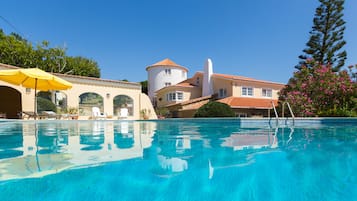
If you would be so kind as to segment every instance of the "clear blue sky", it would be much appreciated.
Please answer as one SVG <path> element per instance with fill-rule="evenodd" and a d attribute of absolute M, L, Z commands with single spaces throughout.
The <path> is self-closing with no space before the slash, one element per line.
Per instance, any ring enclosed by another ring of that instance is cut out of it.
<path fill-rule="evenodd" d="M 118 80 L 125 79 L 136 82 L 146 80 L 147 76 L 146 67 L 163 59 L 168 58 L 183 66 L 189 68 L 189 78 L 197 71 L 202 71 L 206 58 L 212 58 L 215 73 L 238 75 L 284 83 L 291 77 L 298 59 L 308 40 L 316 7 L 320 4 L 317 0 L 165 0 L 90 0 L 86 1 L 64 0 L 59 1 L 31 0 L 13 0 L 1 2 L 0 15 L 9 21 L 17 30 L 0 18 L 0 26 L 6 33 L 17 32 L 35 44 L 45 40 L 49 41 L 52 47 L 61 46 L 67 47 L 67 54 L 73 56 L 83 56 L 97 61 L 101 70 L 101 78 Z M 347 64 L 357 64 L 357 0 L 346 0 L 344 14 L 346 23 L 345 39 L 347 43 L 344 49 L 348 51 Z"/>

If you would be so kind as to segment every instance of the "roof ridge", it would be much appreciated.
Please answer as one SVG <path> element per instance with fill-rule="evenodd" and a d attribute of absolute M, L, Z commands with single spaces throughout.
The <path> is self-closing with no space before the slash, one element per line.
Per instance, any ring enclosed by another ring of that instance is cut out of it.
<path fill-rule="evenodd" d="M 170 66 L 181 66 L 175 63 L 175 62 L 168 58 L 165 59 L 160 61 L 150 66 L 159 66 L 163 65 L 167 66 L 165 65 Z"/>
<path fill-rule="evenodd" d="M 168 58 L 165 59 L 160 61 L 154 64 L 148 66 L 146 69 L 147 70 L 153 67 L 163 66 L 167 66 L 176 67 L 182 69 L 187 72 L 188 70 L 187 68 L 176 63 L 170 59 Z"/>
<path fill-rule="evenodd" d="M 233 75 L 217 73 L 213 73 L 213 75 L 218 76 L 225 78 L 232 79 L 239 79 L 249 81 L 253 81 L 267 83 L 283 85 L 285 85 L 285 84 L 272 81 L 264 80 L 257 79 L 243 76 L 237 75 Z"/>

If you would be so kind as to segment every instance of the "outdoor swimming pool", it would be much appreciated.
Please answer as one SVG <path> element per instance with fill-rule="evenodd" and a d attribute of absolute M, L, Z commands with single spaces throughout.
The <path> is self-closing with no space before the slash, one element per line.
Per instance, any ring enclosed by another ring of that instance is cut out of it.
<path fill-rule="evenodd" d="M 157 121 L 37 121 L 0 122 L 0 200 L 168 200 L 271 200 L 276 201 L 315 200 L 357 200 L 357 122 L 343 123 L 306 123 L 302 125 L 275 128 L 266 123 L 243 123 L 237 119 L 191 120 L 175 120 Z"/>

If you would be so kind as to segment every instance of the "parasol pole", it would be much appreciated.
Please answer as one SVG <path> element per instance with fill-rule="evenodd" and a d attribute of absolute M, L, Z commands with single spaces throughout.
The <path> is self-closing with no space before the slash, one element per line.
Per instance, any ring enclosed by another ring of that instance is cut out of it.
<path fill-rule="evenodd" d="M 37 80 L 39 79 L 35 78 L 35 93 L 34 97 L 35 95 L 34 108 L 34 118 L 36 121 L 37 113 L 37 95 L 36 97 L 37 89 Z"/>

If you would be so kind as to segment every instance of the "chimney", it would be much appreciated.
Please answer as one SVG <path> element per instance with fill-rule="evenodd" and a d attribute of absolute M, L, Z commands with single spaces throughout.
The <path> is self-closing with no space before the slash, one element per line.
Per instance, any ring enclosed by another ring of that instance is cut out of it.
<path fill-rule="evenodd" d="M 207 59 L 207 60 L 204 67 L 203 81 L 202 92 L 202 97 L 212 95 L 213 93 L 213 85 L 211 77 L 213 73 L 213 70 L 212 63 L 211 59 Z"/>

